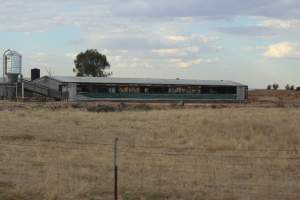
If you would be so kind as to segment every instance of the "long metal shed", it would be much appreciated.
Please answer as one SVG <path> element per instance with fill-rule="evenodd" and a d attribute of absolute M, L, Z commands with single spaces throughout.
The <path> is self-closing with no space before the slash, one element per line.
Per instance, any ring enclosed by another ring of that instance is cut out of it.
<path fill-rule="evenodd" d="M 62 92 L 68 92 L 69 100 L 73 101 L 88 100 L 168 100 L 191 100 L 195 101 L 199 100 L 241 101 L 246 100 L 248 95 L 248 86 L 236 82 L 224 80 L 196 80 L 174 79 L 133 78 L 126 78 L 82 77 L 60 76 L 54 76 L 52 77 L 46 76 L 34 81 L 34 82 Z"/>

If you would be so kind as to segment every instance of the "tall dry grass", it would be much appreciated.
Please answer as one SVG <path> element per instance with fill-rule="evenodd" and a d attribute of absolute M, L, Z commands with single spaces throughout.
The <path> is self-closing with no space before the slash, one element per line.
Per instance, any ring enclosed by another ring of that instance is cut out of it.
<path fill-rule="evenodd" d="M 3 110 L 0 114 L 0 199 L 61 200 L 70 199 L 74 200 L 111 199 L 113 187 L 113 154 L 111 144 L 116 136 L 120 139 L 119 165 L 120 171 L 120 196 L 124 199 L 131 200 L 144 199 L 148 200 L 173 199 L 300 199 L 299 183 L 300 165 L 299 155 L 300 145 L 300 110 L 288 108 L 232 108 L 216 109 L 202 108 L 194 109 L 139 111 L 108 113 L 94 113 L 73 109 L 45 109 L 37 106 L 13 110 Z"/>

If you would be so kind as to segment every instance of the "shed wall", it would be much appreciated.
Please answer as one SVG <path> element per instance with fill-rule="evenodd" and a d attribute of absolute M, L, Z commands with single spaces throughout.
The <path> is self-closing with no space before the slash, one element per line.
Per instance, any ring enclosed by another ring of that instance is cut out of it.
<path fill-rule="evenodd" d="M 76 101 L 78 99 L 77 94 L 77 84 L 75 83 L 68 83 L 67 86 L 62 90 L 66 90 L 67 93 L 68 91 L 69 97 L 68 99 L 71 101 Z"/>
<path fill-rule="evenodd" d="M 15 99 L 16 95 L 16 86 L 8 84 L 0 84 L 0 100 L 9 99 Z"/>
<path fill-rule="evenodd" d="M 238 86 L 237 89 L 237 100 L 246 100 L 246 93 L 247 87 L 243 86 Z"/>

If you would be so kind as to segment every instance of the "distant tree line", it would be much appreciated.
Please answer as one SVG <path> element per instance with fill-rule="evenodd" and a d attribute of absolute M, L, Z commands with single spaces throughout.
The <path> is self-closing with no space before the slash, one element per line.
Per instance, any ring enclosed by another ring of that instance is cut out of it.
<path fill-rule="evenodd" d="M 292 91 L 297 90 L 295 91 L 300 91 L 300 87 L 296 87 L 293 85 L 288 84 L 285 86 L 285 90 L 290 90 Z M 280 88 L 279 84 L 275 83 L 267 86 L 267 90 L 278 90 Z"/>
<path fill-rule="evenodd" d="M 271 85 L 268 85 L 267 88 L 269 90 L 273 90 L 271 89 L 275 90 L 278 90 L 279 88 L 279 84 L 275 83 Z"/>

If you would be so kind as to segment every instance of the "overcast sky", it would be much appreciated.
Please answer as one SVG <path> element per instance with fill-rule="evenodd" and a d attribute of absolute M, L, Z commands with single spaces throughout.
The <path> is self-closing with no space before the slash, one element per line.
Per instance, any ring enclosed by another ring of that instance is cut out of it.
<path fill-rule="evenodd" d="M 73 61 L 77 53 L 92 48 L 98 49 L 102 53 L 108 56 L 115 77 L 146 77 L 161 78 L 216 79 L 239 81 L 252 87 L 264 87 L 268 84 L 276 82 L 282 85 L 289 84 L 300 85 L 300 0 L 294 0 L 150 0 L 8 0 L 1 0 L 0 9 L 0 46 L 2 52 L 9 48 L 18 51 L 23 54 L 24 72 L 27 77 L 31 68 L 36 67 L 41 68 L 43 75 L 49 71 L 56 75 L 72 75 Z"/>

